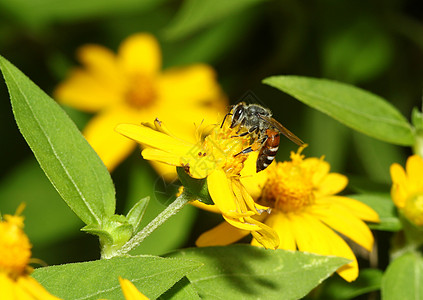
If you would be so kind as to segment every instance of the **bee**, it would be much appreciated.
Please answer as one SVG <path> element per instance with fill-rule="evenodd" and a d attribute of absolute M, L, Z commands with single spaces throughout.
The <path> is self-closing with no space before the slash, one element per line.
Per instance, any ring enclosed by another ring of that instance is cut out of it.
<path fill-rule="evenodd" d="M 232 111 L 227 114 L 224 119 L 222 125 L 228 115 L 232 115 L 230 129 L 239 126 L 236 137 L 244 136 L 250 134 L 257 142 L 235 155 L 245 154 L 250 152 L 259 150 L 259 154 L 256 163 L 256 172 L 259 172 L 267 168 L 273 161 L 277 153 L 279 146 L 281 133 L 286 137 L 297 145 L 301 146 L 304 142 L 272 117 L 272 111 L 257 104 L 250 104 L 248 105 L 244 102 L 240 102 L 233 107 Z M 243 132 L 239 134 L 242 130 Z"/>

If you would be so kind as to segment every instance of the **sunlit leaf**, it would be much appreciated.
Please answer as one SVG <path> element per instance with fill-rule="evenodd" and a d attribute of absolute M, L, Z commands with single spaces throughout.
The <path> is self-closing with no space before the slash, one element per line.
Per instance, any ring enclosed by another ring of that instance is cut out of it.
<path fill-rule="evenodd" d="M 414 145 L 414 139 L 412 128 L 403 115 L 393 106 L 384 99 L 369 92 L 347 84 L 329 80 L 296 76 L 273 76 L 263 80 L 264 83 L 274 87 L 289 94 L 304 103 L 328 115 L 349 127 L 377 139 L 400 145 Z"/>
<path fill-rule="evenodd" d="M 75 125 L 55 101 L 46 94 L 20 71 L 4 58 L 0 57 L 0 67 L 8 87 L 15 119 L 21 132 L 34 154 L 42 168 L 56 189 L 69 206 L 85 224 L 100 224 L 114 214 L 115 206 L 115 190 L 109 173 L 104 165 L 93 149 L 89 145 Z"/>
<path fill-rule="evenodd" d="M 279 250 L 268 250 L 247 245 L 233 245 L 224 247 L 213 247 L 186 249 L 171 253 L 169 256 L 195 260 L 204 263 L 203 267 L 187 275 L 188 278 L 202 299 L 298 299 L 305 296 L 315 287 L 328 277 L 340 267 L 348 262 L 346 258 L 321 256 L 299 252 Z"/>
<path fill-rule="evenodd" d="M 201 263 L 184 259 L 175 259 L 163 258 L 152 256 L 140 256 L 136 257 L 122 257 L 96 261 L 70 264 L 40 268 L 35 271 L 32 276 L 38 281 L 51 293 L 64 299 L 123 299 L 122 293 L 118 279 L 119 276 L 129 280 L 138 288 L 138 290 L 151 299 L 155 299 L 170 288 L 183 277 L 187 274 L 201 267 Z"/>

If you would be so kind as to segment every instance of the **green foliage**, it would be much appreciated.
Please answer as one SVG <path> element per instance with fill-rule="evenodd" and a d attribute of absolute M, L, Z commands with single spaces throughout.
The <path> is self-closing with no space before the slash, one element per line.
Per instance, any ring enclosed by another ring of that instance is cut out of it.
<path fill-rule="evenodd" d="M 407 299 L 420 299 L 423 294 L 422 276 L 423 272 L 423 259 L 420 253 L 410 252 L 412 253 L 407 253 L 396 259 L 390 264 L 383 277 L 381 289 L 382 295 L 382 299 L 386 300 Z"/>
<path fill-rule="evenodd" d="M 202 29 L 210 25 L 218 22 L 225 18 L 230 18 L 232 14 L 239 12 L 246 8 L 262 1 L 263 0 L 234 0 L 230 1 L 220 0 L 205 0 L 201 1 L 191 0 L 185 0 L 175 19 L 169 25 L 165 32 L 166 36 L 170 39 L 181 39 Z"/>
<path fill-rule="evenodd" d="M 297 252 L 278 250 L 266 250 L 261 248 L 245 245 L 234 245 L 223 247 L 211 247 L 180 250 L 170 254 L 170 256 L 198 261 L 204 263 L 203 267 L 187 275 L 188 278 L 202 299 L 298 299 L 307 295 L 310 291 L 344 264 L 350 262 L 345 258 L 321 256 Z"/>
<path fill-rule="evenodd" d="M 152 299 L 156 298 L 165 292 L 183 277 L 201 267 L 202 263 L 185 259 L 171 258 L 163 258 L 152 256 L 139 256 L 137 257 L 123 257 L 97 261 L 69 264 L 42 268 L 35 270 L 32 276 L 44 286 L 51 293 L 64 299 L 123 299 L 122 292 L 118 280 L 118 276 L 130 280 L 143 294 Z"/>
<path fill-rule="evenodd" d="M 318 295 L 318 299 L 325 300 L 338 299 L 336 300 L 348 299 L 352 299 L 359 296 L 370 292 L 377 291 L 380 289 L 383 272 L 377 269 L 365 269 L 360 271 L 359 277 L 353 283 L 348 283 L 343 280 L 339 277 L 333 277 L 325 282 L 322 289 L 324 291 Z"/>
<path fill-rule="evenodd" d="M 264 79 L 263 82 L 289 94 L 304 103 L 328 115 L 353 129 L 378 139 L 395 144 L 413 146 L 414 138 L 411 125 L 407 121 L 397 109 L 382 98 L 371 93 L 350 85 L 325 79 L 320 79 L 295 76 L 275 76 Z"/>
<path fill-rule="evenodd" d="M 83 137 L 75 125 L 56 103 L 21 72 L 4 58 L 0 56 L 0 66 L 10 93 L 12 105 L 16 121 L 21 132 L 47 176 L 68 205 L 84 223 L 100 225 L 115 213 L 115 190 L 110 175 L 101 160 Z"/>

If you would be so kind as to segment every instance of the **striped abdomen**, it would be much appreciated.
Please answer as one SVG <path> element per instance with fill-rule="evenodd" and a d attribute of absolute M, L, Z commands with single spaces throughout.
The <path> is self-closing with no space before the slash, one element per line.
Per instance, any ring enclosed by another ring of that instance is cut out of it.
<path fill-rule="evenodd" d="M 266 131 L 267 139 L 261 148 L 258 157 L 256 164 L 256 172 L 262 171 L 263 170 L 267 168 L 272 162 L 275 158 L 276 154 L 277 153 L 280 141 L 280 133 L 277 131 L 271 129 L 267 129 Z"/>

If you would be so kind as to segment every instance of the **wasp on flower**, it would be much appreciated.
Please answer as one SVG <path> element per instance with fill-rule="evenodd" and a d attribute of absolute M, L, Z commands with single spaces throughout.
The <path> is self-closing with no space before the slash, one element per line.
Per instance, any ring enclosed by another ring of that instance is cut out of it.
<path fill-rule="evenodd" d="M 250 146 L 244 149 L 236 155 L 245 154 L 250 152 L 260 150 L 256 164 L 256 172 L 259 172 L 265 169 L 271 164 L 275 157 L 279 148 L 280 138 L 281 133 L 293 142 L 300 146 L 304 144 L 303 141 L 272 117 L 272 112 L 269 110 L 257 104 L 251 104 L 247 105 L 245 102 L 241 102 L 234 106 L 233 110 L 225 116 L 232 115 L 230 128 L 238 128 L 236 137 L 249 135 L 256 142 Z M 224 119 L 222 126 L 225 121 Z"/>
<path fill-rule="evenodd" d="M 226 117 L 223 124 L 205 125 L 199 131 L 203 130 L 197 137 L 196 143 L 183 140 L 175 136 L 165 127 L 164 123 L 156 120 L 153 125 L 147 125 L 121 124 L 116 127 L 116 131 L 134 140 L 143 145 L 142 155 L 145 159 L 159 162 L 178 167 L 183 167 L 185 171 L 190 177 L 198 179 L 206 179 L 208 192 L 215 205 L 226 221 L 233 226 L 251 233 L 260 244 L 267 248 L 276 249 L 280 241 L 275 231 L 251 216 L 258 216 L 269 208 L 256 204 L 240 181 L 241 173 L 244 163 L 248 156 L 248 152 L 242 151 L 251 146 L 252 140 L 250 136 L 239 134 Z M 207 127 L 207 132 L 203 131 Z"/>

